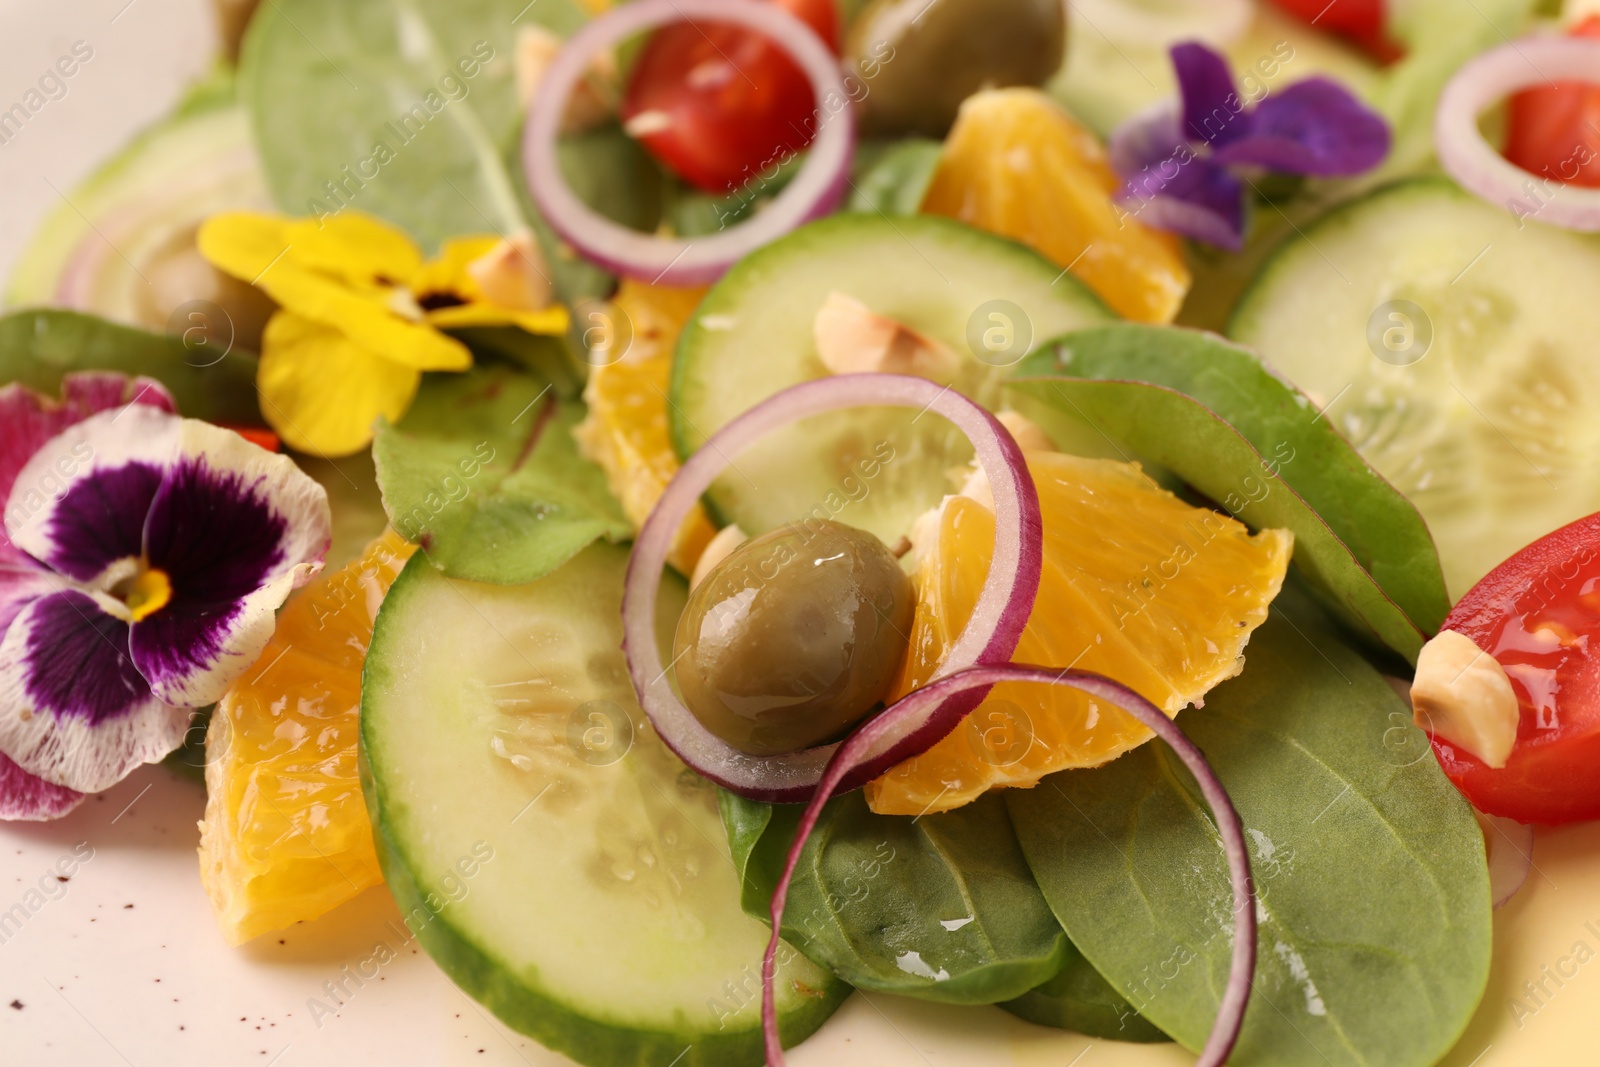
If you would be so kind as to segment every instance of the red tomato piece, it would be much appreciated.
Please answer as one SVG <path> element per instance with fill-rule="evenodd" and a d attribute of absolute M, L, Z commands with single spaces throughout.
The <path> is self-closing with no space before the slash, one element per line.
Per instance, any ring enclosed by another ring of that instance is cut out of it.
<path fill-rule="evenodd" d="M 1344 37 L 1356 43 L 1381 62 L 1390 62 L 1402 55 L 1402 50 L 1386 37 L 1386 0 L 1273 0 L 1275 6 L 1326 32 Z"/>
<path fill-rule="evenodd" d="M 1519 701 L 1520 718 L 1516 742 L 1504 768 L 1495 769 L 1446 741 L 1432 738 L 1434 753 L 1447 776 L 1479 810 L 1525 823 L 1560 824 L 1600 818 L 1600 513 L 1567 525 L 1521 550 L 1492 571 L 1458 602 L 1443 625 L 1468 637 L 1502 664 Z"/>
<path fill-rule="evenodd" d="M 1558 81 L 1555 85 L 1526 90 L 1510 97 L 1505 157 L 1520 168 L 1554 181 L 1589 187 L 1600 187 L 1600 84 Z M 1600 16 L 1593 16 L 1572 30 L 1573 35 L 1600 38 Z"/>
<path fill-rule="evenodd" d="M 808 144 L 815 132 L 815 94 L 806 75 L 780 45 L 738 26 L 712 22 L 685 22 L 664 27 L 646 41 L 632 67 L 621 110 L 624 123 L 653 156 L 689 183 L 711 193 L 727 193 Z M 835 52 L 838 48 L 839 22 L 835 0 L 771 0 L 805 21 Z"/>

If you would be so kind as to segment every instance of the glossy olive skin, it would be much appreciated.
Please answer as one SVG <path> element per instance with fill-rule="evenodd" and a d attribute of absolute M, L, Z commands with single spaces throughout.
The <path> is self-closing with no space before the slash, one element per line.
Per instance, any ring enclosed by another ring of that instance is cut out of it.
<path fill-rule="evenodd" d="M 676 632 L 674 651 L 676 678 L 686 705 L 712 733 L 744 752 L 763 756 L 792 751 L 832 740 L 868 715 L 884 698 L 904 654 L 914 608 L 913 584 L 885 545 L 872 534 L 829 520 L 811 519 L 774 530 L 741 545 L 693 590 Z"/>
<path fill-rule="evenodd" d="M 918 134 L 942 138 L 954 121 L 961 102 L 982 87 L 1041 86 L 1062 66 L 1066 41 L 1065 5 L 1059 0 L 923 0 L 874 0 L 850 26 L 846 50 L 850 96 L 860 102 L 864 132 L 875 135 Z"/>

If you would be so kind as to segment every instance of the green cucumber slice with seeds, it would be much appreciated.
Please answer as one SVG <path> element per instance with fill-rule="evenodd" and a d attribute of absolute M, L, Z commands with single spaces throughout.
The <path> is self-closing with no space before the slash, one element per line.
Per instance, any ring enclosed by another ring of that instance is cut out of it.
<path fill-rule="evenodd" d="M 621 652 L 620 601 L 627 549 L 598 543 L 546 578 L 516 587 L 447 579 L 419 552 L 397 579 L 380 612 L 365 669 L 361 723 L 363 780 L 385 878 L 420 942 L 453 980 L 513 1028 L 586 1065 L 729 1067 L 761 1064 L 760 971 L 769 928 L 740 910 L 740 888 L 723 835 L 714 787 L 688 770 L 656 739 L 634 701 Z M 849 989 L 791 949 L 779 956 L 778 1009 L 785 1044 L 796 1043 L 822 1025 Z M 662 634 L 669 635 L 686 595 L 680 580 L 667 577 Z"/>
<path fill-rule="evenodd" d="M 1334 211 L 1274 253 L 1239 304 L 1228 331 L 1306 392 L 1371 465 L 1417 505 L 1435 536 L 1450 593 L 1457 597 L 1504 558 L 1541 535 L 1600 508 L 1600 470 L 1592 460 L 1600 449 L 1600 364 L 1592 355 L 1600 329 L 1600 246 L 1594 239 L 1524 221 L 1459 189 L 1445 178 L 1423 178 L 1387 187 Z"/>
<path fill-rule="evenodd" d="M 688 457 L 728 420 L 784 388 L 828 374 L 815 351 L 812 320 L 830 292 L 840 292 L 947 345 L 964 357 L 954 387 L 981 402 L 993 403 L 1009 367 L 1038 345 L 1066 331 L 1116 319 L 1100 300 L 1064 270 L 1021 245 L 946 219 L 926 215 L 890 219 L 880 214 L 841 214 L 807 225 L 745 258 L 708 292 L 680 337 L 675 359 L 669 409 L 675 446 Z M 715 513 L 753 535 L 816 511 L 872 532 L 891 544 L 950 489 L 946 472 L 971 459 L 965 440 L 943 420 L 907 412 L 865 408 L 816 416 L 771 436 L 733 459 L 733 467 L 706 494 Z M 1098 440 L 1085 428 L 1086 447 Z"/>

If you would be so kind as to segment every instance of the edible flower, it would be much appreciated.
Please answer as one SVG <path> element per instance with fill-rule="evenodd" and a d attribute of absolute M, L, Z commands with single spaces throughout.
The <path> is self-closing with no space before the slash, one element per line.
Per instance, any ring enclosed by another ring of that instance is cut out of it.
<path fill-rule="evenodd" d="M 1252 174 L 1264 172 L 1325 177 L 1359 174 L 1379 164 L 1389 152 L 1391 134 L 1385 120 L 1332 79 L 1312 76 L 1250 105 L 1238 93 L 1224 56 L 1200 44 L 1188 41 L 1171 49 L 1181 100 L 1163 102 L 1131 118 L 1115 131 L 1108 149 L 1113 167 L 1126 182 L 1116 199 L 1148 224 L 1236 252 L 1243 245 L 1247 185 L 1255 186 Z"/>
<path fill-rule="evenodd" d="M 514 326 L 533 334 L 560 334 L 567 328 L 567 311 L 552 304 L 548 272 L 530 235 L 464 237 L 445 242 L 438 257 L 427 262 L 407 234 L 370 216 L 347 210 L 332 218 L 295 220 L 253 213 L 228 213 L 209 218 L 199 230 L 198 249 L 214 266 L 262 290 L 281 306 L 265 327 L 257 380 L 264 416 L 286 444 L 299 450 L 329 456 L 351 455 L 370 445 L 376 419 L 398 420 L 410 405 L 425 371 L 464 371 L 473 364 L 467 345 L 443 331 L 484 326 Z"/>
<path fill-rule="evenodd" d="M 102 374 L 66 376 L 60 403 L 14 384 L 0 391 L 0 487 L 5 492 L 4 537 L 0 539 L 0 784 L 0 817 L 51 818 L 71 809 L 80 794 L 106 789 L 142 763 L 158 760 L 182 744 L 193 708 L 210 704 L 256 660 L 274 630 L 275 612 L 293 589 L 319 570 L 330 541 L 331 519 L 325 490 L 284 456 L 273 455 L 230 431 L 174 414 L 172 398 L 153 381 Z"/>

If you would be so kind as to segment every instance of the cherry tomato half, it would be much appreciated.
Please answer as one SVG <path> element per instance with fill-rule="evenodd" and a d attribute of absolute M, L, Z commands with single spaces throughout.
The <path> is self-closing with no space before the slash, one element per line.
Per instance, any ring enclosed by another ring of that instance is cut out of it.
<path fill-rule="evenodd" d="M 1558 182 L 1600 188 L 1600 86 L 1577 82 L 1564 82 L 1516 93 L 1509 102 L 1505 158 L 1525 170 Z M 1600 15 L 1592 16 L 1573 30 L 1573 35 L 1600 38 Z"/>
<path fill-rule="evenodd" d="M 1386 0 L 1298 0 L 1273 0 L 1275 6 L 1322 30 L 1351 40 L 1381 62 L 1389 62 L 1399 57 L 1403 51 L 1386 37 Z"/>
<path fill-rule="evenodd" d="M 807 145 L 815 133 L 815 95 L 807 77 L 780 45 L 740 27 L 723 23 L 687 22 L 664 27 L 646 41 L 633 65 L 620 112 L 626 126 L 659 161 L 688 182 L 710 193 L 725 193 Z M 837 53 L 840 21 L 834 0 L 770 0 L 801 18 Z"/>
<path fill-rule="evenodd" d="M 249 426 L 234 424 L 223 424 L 223 428 L 230 430 L 252 443 L 270 452 L 281 452 L 281 442 L 278 436 L 271 430 L 264 427 Z"/>
<path fill-rule="evenodd" d="M 1448 615 L 1443 628 L 1461 632 L 1498 660 L 1508 675 L 1519 702 L 1520 718 L 1516 742 L 1504 768 L 1491 768 L 1471 754 L 1435 737 L 1432 742 L 1437 760 L 1448 777 L 1479 810 L 1525 823 L 1558 824 L 1600 818 L 1600 513 L 1557 530 L 1513 555 L 1470 590 Z"/>

